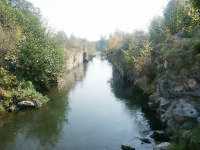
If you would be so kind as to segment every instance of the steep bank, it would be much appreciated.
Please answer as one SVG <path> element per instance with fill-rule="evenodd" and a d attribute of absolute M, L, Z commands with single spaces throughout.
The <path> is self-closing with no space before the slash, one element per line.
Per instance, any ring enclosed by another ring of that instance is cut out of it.
<path fill-rule="evenodd" d="M 193 64 L 189 70 L 185 70 L 185 67 L 183 72 L 178 74 L 178 75 L 173 72 L 168 70 L 157 78 L 152 81 L 146 76 L 139 76 L 134 70 L 126 72 L 126 70 L 122 67 L 124 65 L 121 55 L 118 58 L 117 55 L 110 55 L 109 59 L 113 66 L 117 71 L 120 76 L 121 76 L 119 80 L 125 80 L 127 85 L 134 87 L 140 87 L 149 97 L 149 101 L 145 102 L 148 104 L 148 108 L 152 111 L 151 115 L 158 118 L 162 123 L 165 128 L 165 132 L 169 135 L 171 135 L 171 139 L 173 144 L 172 149 L 180 148 L 181 150 L 194 148 L 194 150 L 198 150 L 199 144 L 199 135 L 200 127 L 199 129 L 200 120 L 199 122 L 200 112 L 200 84 L 199 80 L 200 74 L 199 65 Z M 164 137 L 160 137 L 162 142 L 163 138 Z"/>
<path fill-rule="evenodd" d="M 195 7 L 193 3 L 195 1 L 185 0 L 170 0 L 164 12 L 163 17 L 157 17 L 153 19 L 148 32 L 140 31 L 136 31 L 133 33 L 129 33 L 117 32 L 110 36 L 107 42 L 107 49 L 106 53 L 109 60 L 122 76 L 127 80 L 128 84 L 140 87 L 143 91 L 149 95 L 148 106 L 154 111 L 156 115 L 166 126 L 166 131 L 171 134 L 172 132 L 172 142 L 176 142 L 175 145 L 181 149 L 198 149 L 199 145 L 198 132 L 199 134 L 200 102 L 200 41 L 199 42 L 200 32 L 199 7 Z"/>
<path fill-rule="evenodd" d="M 148 104 L 151 109 L 156 112 L 162 122 L 167 125 L 169 129 L 175 130 L 178 128 L 192 128 L 198 125 L 199 121 L 200 114 L 199 110 L 200 102 L 199 100 L 200 96 L 200 88 L 199 79 L 200 75 L 199 69 L 199 65 L 195 65 L 191 66 L 190 70 L 186 70 L 183 68 L 184 72 L 180 73 L 178 75 L 171 71 L 167 70 L 161 74 L 156 78 L 152 81 L 146 76 L 139 76 L 136 70 L 131 70 L 127 71 L 128 68 L 121 67 L 128 64 L 124 63 L 122 52 L 121 55 L 113 54 L 115 55 L 110 55 L 108 59 L 109 59 L 113 66 L 127 83 L 133 86 L 137 86 L 141 88 L 145 93 L 149 95 L 149 100 Z"/>
<path fill-rule="evenodd" d="M 77 50 L 75 49 L 70 51 L 66 50 L 65 51 L 65 63 L 66 67 L 65 67 L 67 71 L 69 71 L 74 68 L 83 63 L 84 63 L 84 51 L 80 50 Z"/>
<path fill-rule="evenodd" d="M 71 89 L 71 85 L 74 85 L 74 81 L 75 82 L 82 80 L 84 78 L 86 70 L 87 70 L 87 64 L 82 62 L 81 60 L 80 62 L 73 66 L 70 70 L 66 69 L 62 76 L 58 81 L 58 89 L 62 91 L 66 89 Z M 79 59 L 82 60 L 82 59 L 83 58 Z"/>
<path fill-rule="evenodd" d="M 81 67 L 81 68 L 86 69 L 87 64 L 94 56 L 95 58 L 95 44 L 93 43 L 86 43 L 86 41 L 82 41 L 80 45 L 77 48 L 77 44 L 76 47 L 74 43 L 71 43 L 70 47 L 69 45 L 64 48 L 64 67 L 62 75 L 58 78 L 58 88 L 61 89 L 65 89 L 68 84 L 69 80 L 68 78 L 68 74 L 73 74 L 74 70 L 76 70 L 77 67 Z M 78 71 L 75 76 L 78 80 L 84 74 L 82 73 L 78 74 Z M 73 81 L 76 80 L 75 78 Z M 66 42 L 67 44 L 67 39 Z M 86 44 L 87 46 L 85 46 Z M 82 69 L 78 69 L 80 70 Z"/>
<path fill-rule="evenodd" d="M 95 47 L 91 53 L 90 51 L 86 49 L 87 50 L 79 49 L 66 49 L 65 47 L 64 51 L 65 59 L 64 65 L 65 64 L 64 70 L 67 71 L 69 71 L 78 66 L 84 63 L 86 63 L 90 60 L 95 56 Z"/>

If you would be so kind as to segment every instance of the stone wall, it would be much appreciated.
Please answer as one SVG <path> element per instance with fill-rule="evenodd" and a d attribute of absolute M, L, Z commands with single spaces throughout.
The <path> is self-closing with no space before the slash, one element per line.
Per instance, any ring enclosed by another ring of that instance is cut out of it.
<path fill-rule="evenodd" d="M 83 50 L 69 49 L 71 50 L 65 49 L 65 70 L 69 71 L 77 66 L 78 66 L 83 63 L 84 59 L 83 61 L 83 57 L 84 51 Z"/>
<path fill-rule="evenodd" d="M 74 68 L 67 72 L 66 71 L 60 80 L 59 79 L 58 86 L 59 90 L 67 91 L 73 87 L 77 81 L 81 81 L 85 76 L 86 71 L 87 67 L 87 64 L 80 64 L 80 65 Z"/>
<path fill-rule="evenodd" d="M 58 82 L 58 87 L 60 90 L 63 89 L 69 89 L 69 86 L 73 85 L 73 83 L 77 80 L 81 80 L 79 79 L 83 78 L 86 66 L 86 62 L 87 63 L 89 59 L 88 52 L 84 50 L 69 48 L 71 49 L 65 49 L 65 57 L 64 64 L 65 62 L 64 70 L 63 74 L 59 77 Z"/>

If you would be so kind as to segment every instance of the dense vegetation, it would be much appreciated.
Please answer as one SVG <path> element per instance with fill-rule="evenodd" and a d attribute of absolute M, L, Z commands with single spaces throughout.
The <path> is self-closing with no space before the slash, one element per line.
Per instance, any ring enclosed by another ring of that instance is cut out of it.
<path fill-rule="evenodd" d="M 166 71 L 166 67 L 175 73 L 180 73 L 181 69 L 188 69 L 195 64 L 199 62 L 199 42 L 200 30 L 199 26 L 200 22 L 199 18 L 200 19 L 197 7 L 194 2 L 194 8 L 190 1 L 180 0 L 171 0 L 165 9 L 163 17 L 155 17 L 152 21 L 148 33 L 141 31 L 136 31 L 132 34 L 124 33 L 119 31 L 113 34 L 109 39 L 107 43 L 109 51 L 106 53 L 121 53 L 120 57 L 124 57 L 123 61 L 124 65 L 123 68 L 127 68 L 128 66 L 132 68 L 131 70 L 133 71 L 139 76 L 147 76 L 150 81 L 154 80 L 161 73 Z M 129 68 L 126 72 L 131 69 Z"/>
<path fill-rule="evenodd" d="M 62 60 L 63 54 L 55 40 L 53 40 L 53 35 L 50 36 L 47 32 L 45 27 L 42 24 L 40 16 L 39 11 L 35 8 L 29 3 L 21 0 L 15 1 L 2 0 L 0 3 L 0 14 L 1 18 L 0 23 L 0 65 L 1 69 L 0 74 L 1 78 L 0 80 L 1 86 L 0 84 L 1 90 L 0 94 L 1 102 L 1 110 L 6 110 L 11 111 L 15 109 L 17 103 L 24 100 L 35 101 L 38 103 L 44 102 L 48 100 L 48 98 L 43 96 L 33 88 L 36 87 L 39 89 L 43 88 L 48 88 L 52 82 L 56 82 L 56 77 L 61 69 L 62 65 Z"/>
<path fill-rule="evenodd" d="M 4 53 L 1 57 L 2 67 L 3 67 L 22 78 L 32 81 L 38 88 L 43 87 L 47 88 L 53 82 L 55 82 L 60 70 L 61 70 L 63 58 L 63 50 L 61 46 L 56 42 L 54 34 L 49 32 L 42 24 L 40 15 L 38 10 L 29 3 L 21 0 L 17 1 L 1 1 L 1 44 L 1 48 Z"/>
<path fill-rule="evenodd" d="M 162 16 L 155 17 L 152 21 L 148 32 L 136 31 L 134 33 L 130 34 L 118 31 L 111 35 L 107 42 L 107 49 L 106 53 L 113 66 L 117 68 L 129 83 L 135 84 L 142 88 L 147 93 L 151 95 L 155 93 L 165 100 L 170 103 L 181 98 L 185 98 L 191 102 L 193 105 L 198 106 L 199 102 L 199 98 L 197 93 L 193 93 L 199 89 L 198 85 L 200 74 L 200 0 L 170 0 Z M 198 125 L 191 130 L 181 130 L 182 135 L 179 134 L 179 138 L 175 138 L 179 144 L 177 144 L 171 149 L 198 149 L 199 145 L 199 141 L 196 134 L 193 134 L 199 130 Z M 189 92 L 194 94 L 192 96 L 188 94 Z M 185 137 L 185 136 L 188 131 L 189 136 Z M 164 114 L 166 110 L 162 110 Z M 195 83 L 188 85 L 189 83 Z"/>
<path fill-rule="evenodd" d="M 68 38 L 67 37 L 64 32 L 60 32 L 56 33 L 49 30 L 49 28 L 44 25 L 39 9 L 35 8 L 32 4 L 24 0 L 1 0 L 0 3 L 0 78 L 0 104 L 1 110 L 8 110 L 15 109 L 14 107 L 21 101 L 26 100 L 34 102 L 41 103 L 48 101 L 48 98 L 41 95 L 38 91 L 47 91 L 51 86 L 57 86 L 58 78 L 61 74 L 63 70 L 64 60 L 66 55 L 64 49 L 73 50 L 69 47 L 74 47 L 79 50 L 83 50 L 83 44 L 79 41 L 85 41 L 84 43 L 88 48 L 90 44 L 88 41 L 74 37 Z"/>

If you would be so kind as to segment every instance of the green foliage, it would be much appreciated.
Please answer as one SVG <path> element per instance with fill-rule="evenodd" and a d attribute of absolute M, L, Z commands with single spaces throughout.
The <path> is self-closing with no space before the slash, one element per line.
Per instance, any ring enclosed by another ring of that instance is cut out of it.
<path fill-rule="evenodd" d="M 166 8 L 165 8 L 163 17 L 157 17 L 152 20 L 149 30 L 148 35 L 147 35 L 142 32 L 138 32 L 131 34 L 119 33 L 121 34 L 112 35 L 108 42 L 108 47 L 109 49 L 108 54 L 111 61 L 123 77 L 129 76 L 129 79 L 133 78 L 134 83 L 142 87 L 145 92 L 156 92 L 157 83 L 160 79 L 164 79 L 168 80 L 170 78 L 176 82 L 180 79 L 194 77 L 199 79 L 200 63 L 200 0 L 170 0 Z M 176 135 L 173 141 L 172 150 L 198 150 L 200 146 L 200 126 L 191 130 L 184 131 L 180 130 Z M 147 81 L 140 81 L 142 80 L 146 80 L 147 77 Z"/>
<path fill-rule="evenodd" d="M 5 108 L 1 105 L 0 106 L 0 112 L 5 112 Z"/>
<path fill-rule="evenodd" d="M 199 12 L 200 12 L 200 0 L 191 0 L 191 2 L 194 8 Z"/>
<path fill-rule="evenodd" d="M 170 148 L 170 150 L 190 150 L 188 149 L 194 150 L 198 150 L 200 146 L 200 127 L 198 126 L 196 127 L 191 130 L 181 130 L 177 131 L 177 132 L 174 136 L 174 140 L 173 140 L 174 142 Z"/>
<path fill-rule="evenodd" d="M 174 34 L 180 32 L 189 32 L 191 30 L 192 22 L 192 16 L 190 14 L 190 8 L 191 8 L 187 0 L 171 0 L 168 4 L 164 12 L 164 14 L 165 24 L 168 30 L 169 30 L 171 34 Z"/>
<path fill-rule="evenodd" d="M 7 108 L 16 103 L 15 101 L 27 100 L 32 101 L 38 101 L 41 103 L 47 102 L 48 98 L 37 92 L 35 89 L 42 91 L 43 90 L 47 90 L 51 87 L 57 85 L 57 81 L 63 71 L 64 67 L 64 63 L 67 54 L 74 50 L 79 50 L 82 52 L 87 52 L 88 55 L 90 55 L 94 52 L 95 46 L 95 42 L 88 42 L 87 40 L 78 38 L 72 36 L 69 38 L 62 32 L 55 33 L 51 31 L 45 26 L 41 19 L 40 10 L 36 8 L 29 2 L 25 0 L 1 0 L 0 3 L 0 84 L 1 94 L 3 98 L 3 108 L 7 109 Z M 0 107 L 2 105 L 0 102 Z"/>
<path fill-rule="evenodd" d="M 13 98 L 14 96 L 17 100 L 18 101 L 36 101 L 42 103 L 42 104 L 47 102 L 49 99 L 45 96 L 44 96 L 35 90 L 34 87 L 30 81 L 27 83 L 28 82 L 20 83 L 20 84 L 16 91 L 13 91 Z"/>
<path fill-rule="evenodd" d="M 57 79 L 57 77 L 62 69 L 63 62 L 64 56 L 63 57 L 64 50 L 60 48 L 60 47 L 56 41 L 46 33 L 45 29 L 42 25 L 40 21 L 39 17 L 31 14 L 25 14 L 24 17 L 26 19 L 23 26 L 23 30 L 25 35 L 24 40 L 19 43 L 19 50 L 20 48 L 19 57 L 19 64 L 18 66 L 19 72 L 25 79 L 33 81 L 33 83 L 37 86 L 45 88 L 49 88 L 50 87 L 52 83 L 56 83 Z"/>
<path fill-rule="evenodd" d="M 147 76 L 151 80 L 162 75 L 164 73 L 170 72 L 177 75 L 184 70 L 190 71 L 194 66 L 198 66 L 199 62 L 200 50 L 199 42 L 200 34 L 200 25 L 199 27 L 200 19 L 199 14 L 195 11 L 196 7 L 195 4 L 198 4 L 197 0 L 191 4 L 189 0 L 170 0 L 167 6 L 164 11 L 164 17 L 155 17 L 152 21 L 149 30 L 148 35 L 141 31 L 137 31 L 132 34 L 128 34 L 121 32 L 117 32 L 111 36 L 108 42 L 108 47 L 111 55 L 119 58 L 115 58 L 118 62 L 118 66 L 120 66 L 119 64 L 125 64 L 130 67 L 124 67 L 125 72 L 127 72 L 131 69 L 135 72 L 141 76 Z M 117 51 L 122 51 L 121 55 L 123 55 L 123 57 L 115 54 L 121 54 Z"/>
<path fill-rule="evenodd" d="M 64 58 L 64 39 L 60 38 L 59 34 L 47 31 L 47 28 L 43 24 L 41 20 L 40 13 L 39 9 L 35 8 L 31 3 L 24 0 L 1 0 L 0 3 L 0 95 L 3 100 L 0 104 L 1 110 L 8 109 L 11 105 L 15 105 L 17 101 L 27 100 L 32 101 L 32 100 L 44 103 L 48 101 L 48 98 L 44 96 L 35 90 L 35 87 L 41 90 L 42 88 L 49 89 L 53 85 L 57 84 L 57 79 L 61 72 L 63 68 Z"/>
<path fill-rule="evenodd" d="M 0 97 L 2 102 L 0 104 L 0 111 L 8 110 L 10 106 L 16 105 L 17 102 L 24 101 L 32 101 L 37 102 L 41 104 L 46 103 L 49 99 L 45 96 L 36 91 L 31 81 L 18 81 L 15 76 L 11 74 L 6 70 L 2 68 L 0 68 Z"/>
<path fill-rule="evenodd" d="M 30 39 L 26 39 L 28 40 L 21 46 L 20 51 L 21 49 L 19 56 L 19 64 L 18 68 L 19 74 L 21 74 L 25 79 L 33 81 L 34 84 L 44 88 L 49 88 L 52 82 L 55 83 L 59 74 L 62 70 L 63 60 L 63 51 L 50 39 L 45 39 L 45 36 L 44 38 L 37 41 L 38 38 L 33 37 L 29 36 Z"/>
<path fill-rule="evenodd" d="M 148 36 L 145 32 L 141 31 L 136 31 L 132 34 L 123 34 L 123 37 L 122 35 L 120 40 L 119 35 L 114 35 L 113 34 L 112 39 L 109 39 L 108 43 L 112 43 L 111 48 L 112 46 L 112 53 L 113 57 L 117 57 L 111 62 L 116 61 L 117 66 L 122 66 L 119 68 L 123 68 L 124 72 L 125 72 L 131 75 L 131 71 L 135 76 L 141 76 L 145 75 L 149 76 L 149 80 L 153 80 L 154 76 L 154 72 L 153 70 L 151 57 L 152 49 L 151 44 L 148 40 Z M 116 43 L 117 39 L 121 43 Z"/>
<path fill-rule="evenodd" d="M 9 89 L 14 88 L 17 86 L 17 81 L 16 76 L 10 75 L 8 71 L 1 67 L 0 68 L 0 87 L 5 89 Z"/>
<path fill-rule="evenodd" d="M 10 107 L 14 103 L 14 99 L 21 100 L 36 100 L 41 102 L 45 102 L 49 99 L 39 94 L 35 89 L 42 91 L 43 90 L 47 90 L 51 87 L 57 85 L 57 81 L 61 74 L 63 70 L 64 66 L 64 62 L 66 50 L 70 51 L 77 50 L 77 49 L 88 53 L 88 55 L 93 54 L 95 47 L 95 42 L 89 42 L 84 39 L 80 39 L 73 36 L 69 38 L 62 32 L 55 33 L 51 31 L 46 27 L 44 25 L 41 18 L 40 10 L 36 8 L 29 2 L 25 0 L 1 0 L 0 3 L 0 88 L 2 88 L 4 108 Z"/>
<path fill-rule="evenodd" d="M 17 0 L 9 1 L 5 0 L 0 2 L 0 14 L 1 18 L 0 23 L 0 36 L 1 34 L 0 43 L 0 49 L 4 50 L 4 55 L 0 58 L 1 62 L 0 63 L 5 67 L 22 78 L 32 81 L 38 89 L 44 88 L 48 89 L 52 84 L 56 84 L 58 76 L 62 70 L 63 63 L 64 57 L 64 49 L 63 44 L 59 40 L 57 35 L 49 32 L 48 33 L 41 20 L 40 14 L 38 9 L 34 8 L 32 4 L 26 1 L 22 0 Z"/>

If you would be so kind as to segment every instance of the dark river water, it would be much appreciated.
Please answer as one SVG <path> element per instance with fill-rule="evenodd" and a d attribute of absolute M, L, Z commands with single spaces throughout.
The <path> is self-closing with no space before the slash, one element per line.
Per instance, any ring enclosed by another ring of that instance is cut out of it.
<path fill-rule="evenodd" d="M 142 144 L 139 138 L 144 137 L 148 137 L 152 130 L 156 125 L 150 114 L 146 113 L 145 106 L 146 97 L 140 90 L 126 87 L 124 83 L 117 78 L 113 76 L 112 66 L 108 62 L 97 57 L 95 58 L 85 66 L 81 66 L 66 74 L 66 85 L 62 91 L 52 90 L 49 94 L 52 100 L 41 109 L 2 115 L 0 119 L 0 150 L 120 150 L 120 146 L 123 144 L 131 145 L 140 150 L 152 150 L 152 144 Z"/>

